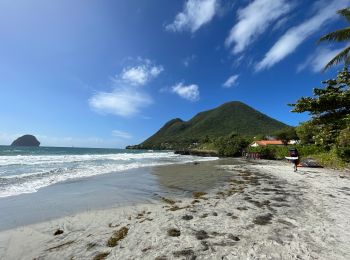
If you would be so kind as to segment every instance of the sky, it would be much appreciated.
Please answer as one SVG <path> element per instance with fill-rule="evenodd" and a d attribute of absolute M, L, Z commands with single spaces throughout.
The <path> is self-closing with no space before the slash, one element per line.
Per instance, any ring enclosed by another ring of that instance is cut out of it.
<path fill-rule="evenodd" d="M 309 114 L 295 114 L 287 104 L 293 103 L 302 96 L 311 96 L 313 87 L 322 87 L 321 81 L 335 76 L 339 67 L 323 73 L 322 69 L 329 59 L 346 46 L 342 44 L 327 43 L 317 44 L 317 40 L 326 33 L 349 25 L 335 11 L 350 6 L 350 0 L 172 0 L 123 1 L 107 0 L 0 0 L 0 144 L 7 145 L 20 135 L 28 133 L 36 135 L 43 146 L 110 147 L 123 147 L 129 144 L 138 144 L 154 133 L 173 117 L 188 120 L 199 112 L 214 108 L 228 101 L 241 101 L 266 114 L 289 125 L 295 126 L 309 118 Z"/>

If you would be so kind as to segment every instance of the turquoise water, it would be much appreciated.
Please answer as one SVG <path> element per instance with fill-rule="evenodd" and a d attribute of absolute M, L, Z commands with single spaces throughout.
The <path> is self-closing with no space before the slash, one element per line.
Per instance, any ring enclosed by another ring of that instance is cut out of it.
<path fill-rule="evenodd" d="M 135 169 L 143 167 L 162 165 L 211 160 L 216 158 L 200 158 L 192 156 L 187 156 L 177 155 L 170 151 L 156 151 L 113 149 L 85 148 L 37 147 L 20 147 L 0 146 L 0 198 L 18 195 L 26 193 L 33 193 L 44 187 L 69 180 L 90 177 L 110 173 L 121 174 L 130 169 Z"/>

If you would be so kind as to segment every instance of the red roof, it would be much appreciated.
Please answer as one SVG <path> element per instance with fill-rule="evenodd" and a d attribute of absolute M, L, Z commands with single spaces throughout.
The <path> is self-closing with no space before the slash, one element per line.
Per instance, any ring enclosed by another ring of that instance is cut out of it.
<path fill-rule="evenodd" d="M 283 145 L 283 142 L 280 140 L 261 140 L 259 141 L 255 141 L 255 144 L 256 142 L 259 146 L 274 145 Z"/>

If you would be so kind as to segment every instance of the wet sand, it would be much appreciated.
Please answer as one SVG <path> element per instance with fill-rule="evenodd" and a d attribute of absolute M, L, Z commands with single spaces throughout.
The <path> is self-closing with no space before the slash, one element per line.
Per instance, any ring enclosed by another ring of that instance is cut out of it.
<path fill-rule="evenodd" d="M 190 193 L 190 189 L 186 186 L 181 185 L 172 177 L 176 171 L 183 173 L 187 169 L 173 168 L 159 178 L 160 186 L 171 183 L 167 196 L 160 196 L 151 203 L 140 203 L 134 206 L 125 206 L 102 210 L 94 210 L 37 224 L 0 232 L 0 259 L 177 259 L 350 259 L 350 225 L 349 221 L 350 209 L 350 174 L 346 172 L 323 169 L 300 169 L 298 173 L 293 173 L 291 165 L 281 162 L 260 161 L 254 162 L 246 162 L 239 160 L 233 160 L 231 165 L 218 163 L 213 169 L 219 173 L 230 174 L 229 178 L 214 187 L 192 193 L 192 197 L 176 195 Z M 205 188 L 207 184 L 204 180 L 203 185 L 197 186 Z M 201 177 L 197 176 L 196 182 L 200 183 Z M 184 176 L 186 184 L 191 181 Z M 152 174 L 157 177 L 157 170 Z"/>
<path fill-rule="evenodd" d="M 61 217 L 67 216 L 81 212 L 99 209 L 106 209 L 114 207 L 131 206 L 144 203 L 157 203 L 160 196 L 166 196 L 170 194 L 177 197 L 191 196 L 192 191 L 199 190 L 204 190 L 206 191 L 221 185 L 231 176 L 228 172 L 220 171 L 214 167 L 219 164 L 232 164 L 232 160 L 219 160 L 215 161 L 201 162 L 198 164 L 189 163 L 163 166 L 140 168 L 123 172 L 119 172 L 67 181 L 49 186 L 41 189 L 35 193 L 26 194 L 10 197 L 0 198 L 0 231 L 26 225 L 50 220 Z"/>

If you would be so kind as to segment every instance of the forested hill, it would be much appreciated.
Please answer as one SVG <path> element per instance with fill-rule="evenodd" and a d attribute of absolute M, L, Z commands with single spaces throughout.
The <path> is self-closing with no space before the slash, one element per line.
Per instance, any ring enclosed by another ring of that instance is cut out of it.
<path fill-rule="evenodd" d="M 128 148 L 151 149 L 177 149 L 194 142 L 200 142 L 207 138 L 215 138 L 227 135 L 233 132 L 247 137 L 262 134 L 270 134 L 286 127 L 287 125 L 264 114 L 241 102 L 233 101 L 224 104 L 214 109 L 198 113 L 198 114 L 188 121 L 184 121 L 178 118 L 170 120 L 156 133 L 139 145 Z"/>

